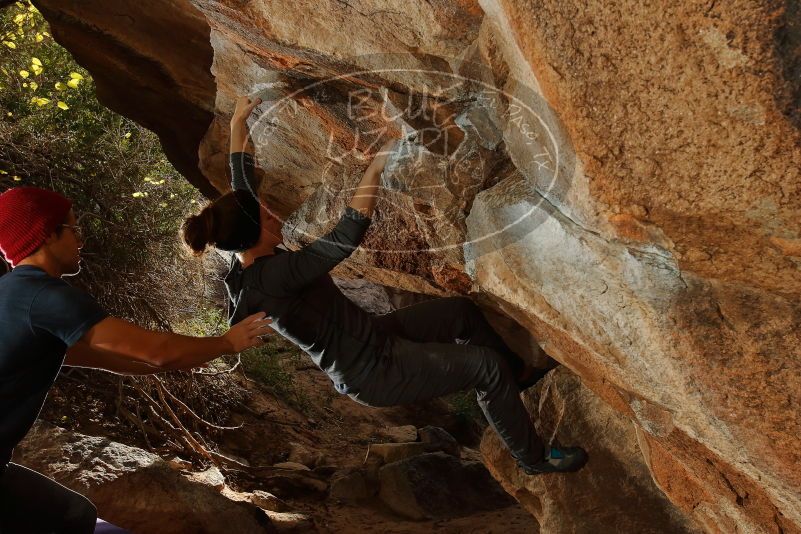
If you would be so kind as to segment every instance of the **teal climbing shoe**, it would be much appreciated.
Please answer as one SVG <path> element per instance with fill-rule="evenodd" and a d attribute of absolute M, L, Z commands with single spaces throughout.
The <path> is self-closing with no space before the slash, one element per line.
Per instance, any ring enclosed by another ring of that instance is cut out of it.
<path fill-rule="evenodd" d="M 520 465 L 526 474 L 531 475 L 550 473 L 573 472 L 578 470 L 585 465 L 588 459 L 588 455 L 584 449 L 580 447 L 550 447 L 543 461 L 532 465 Z"/>

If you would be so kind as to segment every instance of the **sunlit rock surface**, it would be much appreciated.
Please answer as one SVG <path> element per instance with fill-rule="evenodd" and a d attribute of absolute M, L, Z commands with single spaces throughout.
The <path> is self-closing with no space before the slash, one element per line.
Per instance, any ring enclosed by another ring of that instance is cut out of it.
<path fill-rule="evenodd" d="M 801 277 L 801 142 L 801 33 L 798 3 L 763 0 L 665 3 L 496 0 L 336 0 L 317 2 L 207 0 L 54 2 L 35 1 L 53 25 L 53 33 L 94 73 L 103 101 L 157 130 L 180 170 L 208 194 L 227 189 L 227 127 L 236 94 L 260 94 L 266 99 L 251 119 L 265 200 L 287 218 L 286 241 L 294 247 L 317 237 L 336 220 L 376 148 L 389 134 L 407 139 L 385 173 L 379 207 L 362 246 L 338 273 L 429 295 L 467 294 L 518 322 L 605 403 L 636 424 L 637 444 L 657 486 L 693 523 L 710 532 L 799 532 L 801 521 L 801 353 L 799 340 Z M 517 477 L 498 468 L 509 488 Z"/>

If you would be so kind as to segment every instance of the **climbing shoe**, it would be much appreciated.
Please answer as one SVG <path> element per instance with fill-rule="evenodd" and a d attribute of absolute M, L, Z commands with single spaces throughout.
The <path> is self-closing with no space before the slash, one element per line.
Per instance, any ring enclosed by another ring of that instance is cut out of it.
<path fill-rule="evenodd" d="M 586 451 L 580 447 L 550 447 L 543 461 L 532 465 L 525 465 L 521 464 L 521 468 L 529 475 L 548 473 L 573 472 L 578 470 L 585 465 L 588 459 Z"/>

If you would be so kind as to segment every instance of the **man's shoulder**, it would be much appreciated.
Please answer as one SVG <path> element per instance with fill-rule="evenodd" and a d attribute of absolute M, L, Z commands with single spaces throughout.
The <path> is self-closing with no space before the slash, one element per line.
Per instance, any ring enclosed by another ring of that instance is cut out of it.
<path fill-rule="evenodd" d="M 97 306 L 94 298 L 85 291 L 70 284 L 62 278 L 54 277 L 38 269 L 22 269 L 18 267 L 8 274 L 0 278 L 0 294 L 17 301 L 27 303 L 30 309 L 47 309 L 53 307 L 86 304 Z"/>
<path fill-rule="evenodd" d="M 21 267 L 17 267 L 10 272 L 0 277 L 0 293 L 8 297 L 13 295 L 13 298 L 19 298 L 25 295 L 30 295 L 32 299 L 36 293 L 49 286 L 58 287 L 62 284 L 67 284 L 63 280 L 53 277 L 38 269 Z"/>

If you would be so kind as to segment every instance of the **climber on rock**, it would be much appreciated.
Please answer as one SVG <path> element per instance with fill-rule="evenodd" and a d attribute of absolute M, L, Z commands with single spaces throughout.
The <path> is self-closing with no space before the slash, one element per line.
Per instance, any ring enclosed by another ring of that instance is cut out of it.
<path fill-rule="evenodd" d="M 333 382 L 337 390 L 362 404 L 378 407 L 417 403 L 473 387 L 477 392 L 479 405 L 522 469 L 529 474 L 575 471 L 586 462 L 586 452 L 578 447 L 545 447 L 536 432 L 520 396 L 521 385 L 516 381 L 516 375 L 528 387 L 545 373 L 527 368 L 490 326 L 477 306 L 467 297 L 441 298 L 412 305 L 383 315 L 371 315 L 346 298 L 333 282 L 328 272 L 357 249 L 369 225 L 377 199 L 379 179 L 395 140 L 383 145 L 366 170 L 348 206 L 333 229 L 298 251 L 288 251 L 282 244 L 282 221 L 258 196 L 258 184 L 254 183 L 254 161 L 246 121 L 261 99 L 239 98 L 231 123 L 230 160 L 233 190 L 207 205 L 199 214 L 189 217 L 183 227 L 183 240 L 192 251 L 201 255 L 209 245 L 232 253 L 230 270 L 224 280 L 229 297 L 229 321 L 233 323 L 253 312 L 265 312 L 273 321 L 270 327 L 305 351 Z"/>
<path fill-rule="evenodd" d="M 219 337 L 198 338 L 144 329 L 127 321 L 109 316 L 90 295 L 66 283 L 61 277 L 76 274 L 80 269 L 81 231 L 68 199 L 56 192 L 32 187 L 11 188 L 0 196 L 0 250 L 13 269 L 0 278 L 0 532 L 25 532 L 94 533 L 97 514 L 95 507 L 88 499 L 39 473 L 10 462 L 13 448 L 20 442 L 35 422 L 50 388 L 63 365 L 102 369 L 121 374 L 147 374 L 174 369 L 187 369 L 198 366 L 221 355 L 238 352 L 261 343 L 260 337 L 270 329 L 264 312 L 256 312 Z"/>

